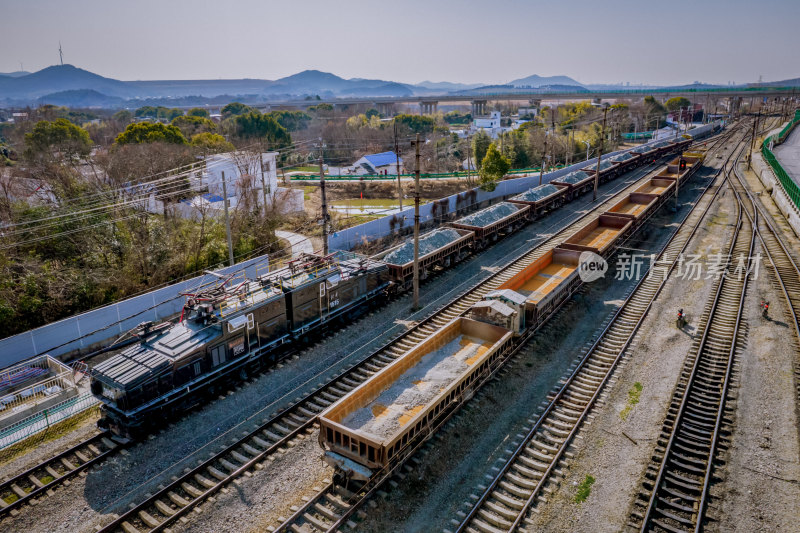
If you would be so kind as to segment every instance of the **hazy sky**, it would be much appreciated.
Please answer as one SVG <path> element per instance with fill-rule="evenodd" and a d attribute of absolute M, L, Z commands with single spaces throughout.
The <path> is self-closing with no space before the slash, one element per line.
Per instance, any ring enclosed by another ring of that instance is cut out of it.
<path fill-rule="evenodd" d="M 327 0 L 214 0 L 0 0 L 0 72 L 19 70 L 21 61 L 29 72 L 58 63 L 58 42 L 63 43 L 64 61 L 108 77 L 126 80 L 236 78 L 276 79 L 306 69 L 318 69 L 346 77 L 382 78 L 411 83 L 423 80 L 498 83 L 529 75 L 568 75 L 584 83 L 621 82 L 661 84 L 701 81 L 717 83 L 756 81 L 761 74 L 765 81 L 800 77 L 800 34 L 795 27 L 800 17 L 800 0 L 605 0 L 461 0 Z"/>

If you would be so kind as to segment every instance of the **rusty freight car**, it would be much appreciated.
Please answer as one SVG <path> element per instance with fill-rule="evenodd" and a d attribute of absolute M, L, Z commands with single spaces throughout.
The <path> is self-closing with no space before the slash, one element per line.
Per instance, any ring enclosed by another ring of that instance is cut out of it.
<path fill-rule="evenodd" d="M 475 232 L 453 228 L 442 228 L 430 232 L 420 237 L 419 248 L 419 259 L 420 279 L 425 279 L 430 271 L 437 267 L 445 268 L 469 255 L 474 244 Z M 391 278 L 399 290 L 404 290 L 411 284 L 413 275 L 413 239 L 409 239 L 402 244 L 389 249 L 375 256 L 376 259 L 387 264 Z"/>
<path fill-rule="evenodd" d="M 443 417 L 457 404 L 470 398 L 482 378 L 488 375 L 512 345 L 512 332 L 504 328 L 463 317 L 457 317 L 329 407 L 318 416 L 320 444 L 325 451 L 324 459 L 347 479 L 366 481 L 375 473 L 403 458 L 416 440 L 429 435 Z"/>
<path fill-rule="evenodd" d="M 581 252 L 586 251 L 593 252 L 606 258 L 612 251 L 617 243 L 627 237 L 633 226 L 633 221 L 622 216 L 606 214 L 601 214 L 593 219 L 564 241 L 559 247 L 574 250 Z"/>
<path fill-rule="evenodd" d="M 500 237 L 512 232 L 525 224 L 530 208 L 526 205 L 507 202 L 501 202 L 461 218 L 450 224 L 454 228 L 475 232 L 475 245 L 477 249 L 482 249 L 491 242 L 495 241 Z"/>
<path fill-rule="evenodd" d="M 530 206 L 529 214 L 531 219 L 535 219 L 550 211 L 559 207 L 563 204 L 570 189 L 568 185 L 559 185 L 550 183 L 537 186 L 517 195 L 511 197 L 508 201 L 512 203 L 521 204 Z"/>

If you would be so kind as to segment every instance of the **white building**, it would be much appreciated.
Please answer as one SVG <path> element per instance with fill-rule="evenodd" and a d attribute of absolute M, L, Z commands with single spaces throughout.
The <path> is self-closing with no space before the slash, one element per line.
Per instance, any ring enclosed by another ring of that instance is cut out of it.
<path fill-rule="evenodd" d="M 378 175 L 382 174 L 391 175 L 396 175 L 403 172 L 403 163 L 402 158 L 399 158 L 399 169 L 397 163 L 398 159 L 396 154 L 392 151 L 382 153 L 366 155 L 356 161 L 353 165 L 353 174 L 358 175 Z"/>
<path fill-rule="evenodd" d="M 172 204 L 180 216 L 187 218 L 199 218 L 203 216 L 224 216 L 223 198 L 227 192 L 229 210 L 263 208 L 265 201 L 268 208 L 274 208 L 283 214 L 304 211 L 304 192 L 299 189 L 290 189 L 278 187 L 277 174 L 277 152 L 254 153 L 246 152 L 229 152 L 229 153 L 210 155 L 203 160 L 203 165 L 188 178 L 189 188 L 195 195 L 184 199 L 176 204 Z M 127 186 L 127 194 L 134 197 L 142 209 L 155 213 L 164 213 L 165 204 L 157 198 L 157 190 L 148 184 Z M 223 194 L 223 175 L 226 190 Z"/>
<path fill-rule="evenodd" d="M 470 134 L 475 133 L 480 130 L 486 131 L 492 138 L 496 138 L 503 130 L 501 126 L 501 113 L 498 111 L 492 111 L 488 117 L 475 118 L 470 128 Z"/>

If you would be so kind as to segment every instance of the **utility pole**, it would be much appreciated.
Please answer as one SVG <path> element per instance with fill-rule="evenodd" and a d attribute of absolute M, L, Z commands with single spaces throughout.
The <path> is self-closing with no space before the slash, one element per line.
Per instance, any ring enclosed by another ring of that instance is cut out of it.
<path fill-rule="evenodd" d="M 752 151 L 754 150 L 756 137 L 757 133 L 758 124 L 760 117 L 760 109 L 755 119 L 753 127 L 752 137 L 750 145 L 750 153 L 748 159 L 748 169 L 751 169 L 752 155 Z"/>
<path fill-rule="evenodd" d="M 546 160 L 547 152 L 547 133 L 545 130 L 544 146 L 544 150 L 540 166 L 540 174 L 539 185 L 542 185 L 544 168 Z"/>
<path fill-rule="evenodd" d="M 323 163 L 323 147 L 322 138 L 320 138 L 320 155 L 319 162 L 320 184 L 322 211 L 323 256 L 327 256 L 329 252 L 327 239 L 328 233 L 328 216 L 325 185 L 325 177 Z"/>
<path fill-rule="evenodd" d="M 264 213 L 265 219 L 267 214 L 267 194 L 268 194 L 266 186 L 265 173 L 265 166 L 263 158 L 263 153 L 260 154 L 261 174 L 262 187 L 264 206 Z"/>
<path fill-rule="evenodd" d="M 605 130 L 608 107 L 607 104 L 604 108 L 604 112 L 602 128 L 601 133 L 601 140 L 599 148 L 597 163 L 596 167 L 596 171 L 594 179 L 593 202 L 596 201 L 599 183 L 599 178 L 600 166 L 603 152 L 603 148 L 605 139 Z"/>
<path fill-rule="evenodd" d="M 467 136 L 467 150 L 468 154 L 467 161 L 467 186 L 471 186 L 472 182 L 471 181 L 471 142 L 468 134 Z"/>
<path fill-rule="evenodd" d="M 228 199 L 225 172 L 221 172 L 222 180 L 223 201 L 226 232 L 229 256 L 229 265 L 231 266 L 235 265 L 234 260 L 232 239 L 229 216 Z"/>
<path fill-rule="evenodd" d="M 394 128 L 394 143 L 396 158 L 397 189 L 398 195 L 398 203 L 399 213 L 401 213 L 403 209 L 403 196 L 401 182 L 401 178 L 399 164 L 399 148 L 398 141 L 397 122 L 393 120 Z"/>
<path fill-rule="evenodd" d="M 419 188 L 420 172 L 420 134 L 417 132 L 415 146 L 415 203 L 414 226 L 414 251 L 413 274 L 413 311 L 419 309 L 419 253 L 420 211 L 420 192 Z"/>

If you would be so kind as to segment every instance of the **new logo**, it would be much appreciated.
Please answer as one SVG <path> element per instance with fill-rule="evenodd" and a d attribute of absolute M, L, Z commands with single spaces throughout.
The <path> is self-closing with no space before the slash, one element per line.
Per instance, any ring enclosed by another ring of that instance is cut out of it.
<path fill-rule="evenodd" d="M 585 283 L 591 282 L 603 278 L 608 269 L 608 263 L 604 258 L 593 252 L 585 251 L 580 254 L 578 267 L 580 279 Z"/>

